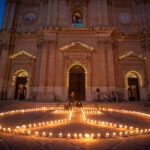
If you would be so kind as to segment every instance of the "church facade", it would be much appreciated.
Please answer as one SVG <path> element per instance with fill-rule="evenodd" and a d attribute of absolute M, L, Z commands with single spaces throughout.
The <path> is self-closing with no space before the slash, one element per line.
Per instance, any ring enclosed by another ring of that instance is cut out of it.
<path fill-rule="evenodd" d="M 150 14 L 150 0 L 128 0 L 124 1 L 120 0 L 6 0 L 5 11 L 1 32 L 0 30 L 0 99 L 6 99 L 45 100 L 52 101 L 57 100 L 64 101 L 68 100 L 73 91 L 77 100 L 91 101 L 108 99 L 115 92 L 119 93 L 119 98 L 124 101 L 146 101 L 150 100 Z"/>

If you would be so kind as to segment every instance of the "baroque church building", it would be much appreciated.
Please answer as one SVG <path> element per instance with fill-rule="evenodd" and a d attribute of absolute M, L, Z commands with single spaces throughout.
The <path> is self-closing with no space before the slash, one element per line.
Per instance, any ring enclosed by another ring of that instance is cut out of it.
<path fill-rule="evenodd" d="M 119 93 L 119 98 L 123 101 L 141 101 L 150 100 L 150 14 L 150 0 L 6 0 L 4 17 L 1 31 L 0 32 L 0 99 L 37 100 L 45 100 L 52 101 L 57 100 L 64 101 L 68 101 L 70 94 L 74 91 L 76 100 L 93 101 L 98 99 L 103 100 L 109 97 L 114 91 Z"/>

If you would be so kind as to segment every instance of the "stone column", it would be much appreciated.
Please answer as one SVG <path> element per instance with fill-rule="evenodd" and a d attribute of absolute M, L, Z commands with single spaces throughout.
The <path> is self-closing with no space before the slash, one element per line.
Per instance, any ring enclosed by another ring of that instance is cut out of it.
<path fill-rule="evenodd" d="M 5 88 L 4 90 L 5 87 L 4 86 L 6 82 L 6 78 L 5 73 L 7 68 L 5 67 L 7 67 L 8 57 L 8 44 L 6 43 L 3 44 L 1 55 L 0 58 L 0 98 L 4 98 L 5 97 L 4 94 L 5 94 L 4 92 Z"/>
<path fill-rule="evenodd" d="M 102 0 L 101 3 L 102 5 L 101 6 L 102 12 L 101 10 L 102 14 L 102 22 L 104 25 L 108 25 L 108 13 L 107 4 L 107 0 Z"/>
<path fill-rule="evenodd" d="M 105 41 L 106 49 L 107 50 L 105 50 L 107 54 L 107 59 L 106 57 L 107 61 L 106 65 L 107 71 L 107 77 L 108 85 L 110 92 L 113 90 L 115 90 L 115 78 L 114 63 L 113 52 L 112 41 L 111 40 L 107 40 Z"/>
<path fill-rule="evenodd" d="M 50 93 L 51 96 L 48 98 L 53 99 L 54 99 L 54 86 L 55 74 L 56 76 L 55 71 L 55 62 L 56 64 L 55 59 L 55 42 L 53 41 L 50 42 L 49 51 L 49 57 L 48 55 L 49 63 L 48 61 L 49 65 L 48 63 L 49 68 L 48 73 L 47 72 L 48 76 L 47 80 L 48 78 L 47 82 L 48 86 L 47 92 Z"/>
<path fill-rule="evenodd" d="M 47 8 L 48 6 L 47 13 L 47 25 L 48 27 L 51 23 L 51 15 L 52 9 L 51 11 L 52 0 L 48 0 L 48 4 Z"/>
<path fill-rule="evenodd" d="M 12 28 L 14 17 L 15 10 L 16 6 L 16 2 L 11 2 L 10 7 L 9 15 L 8 20 L 8 24 L 7 28 L 10 29 Z"/>
<path fill-rule="evenodd" d="M 100 0 L 97 0 L 97 11 L 98 9 L 97 13 L 98 17 L 97 15 L 98 19 L 98 25 L 101 25 L 102 23 L 102 15 L 101 2 Z"/>
<path fill-rule="evenodd" d="M 57 25 L 58 13 L 58 0 L 54 0 L 52 6 L 52 20 L 51 24 L 55 26 Z"/>
<path fill-rule="evenodd" d="M 47 67 L 46 69 L 47 59 L 47 54 L 48 50 L 47 47 L 48 47 L 47 43 L 48 45 L 47 41 L 43 41 L 42 51 L 41 54 L 41 58 L 40 71 L 39 76 L 40 74 L 39 81 L 39 94 L 42 94 L 44 97 L 43 93 L 44 94 L 46 89 L 45 89 L 46 75 L 46 71 Z"/>
<path fill-rule="evenodd" d="M 99 61 L 100 67 L 99 65 L 100 69 L 99 67 L 100 74 L 100 78 L 99 76 L 100 80 L 100 85 L 102 89 L 102 91 L 106 92 L 107 90 L 107 84 L 106 73 L 107 75 L 106 71 L 107 67 L 106 69 L 107 65 L 106 67 L 106 61 L 105 56 L 106 58 L 105 53 L 105 41 L 104 40 L 100 40 L 99 42 L 98 40 L 99 54 Z"/>

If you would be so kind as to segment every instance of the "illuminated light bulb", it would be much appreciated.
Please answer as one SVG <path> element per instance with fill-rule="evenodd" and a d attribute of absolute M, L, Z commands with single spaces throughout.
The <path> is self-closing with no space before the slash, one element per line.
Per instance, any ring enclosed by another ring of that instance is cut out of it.
<path fill-rule="evenodd" d="M 148 130 L 149 134 L 150 132 L 150 127 Z"/>
<path fill-rule="evenodd" d="M 45 124 L 45 122 L 42 122 L 43 127 Z"/>
<path fill-rule="evenodd" d="M 49 134 L 49 137 L 53 137 L 53 135 L 51 131 Z"/>
<path fill-rule="evenodd" d="M 93 120 L 91 120 L 91 123 L 93 123 Z"/>
<path fill-rule="evenodd" d="M 40 126 L 41 126 L 41 123 L 37 124 Z"/>
<path fill-rule="evenodd" d="M 59 133 L 59 138 L 62 138 L 62 133 Z"/>
<path fill-rule="evenodd" d="M 94 133 L 92 133 L 91 136 L 91 138 L 94 138 Z"/>
<path fill-rule="evenodd" d="M 37 131 L 36 130 L 34 134 L 36 135 L 34 136 L 39 136 L 39 132 Z"/>
<path fill-rule="evenodd" d="M 121 132 L 119 132 L 119 136 L 122 137 L 123 135 L 123 133 Z"/>
<path fill-rule="evenodd" d="M 0 131 L 2 128 L 2 126 L 0 126 Z"/>
<path fill-rule="evenodd" d="M 108 133 L 106 133 L 105 137 L 108 138 L 109 138 L 110 134 Z"/>
<path fill-rule="evenodd" d="M 71 134 L 69 132 L 67 135 L 67 138 L 71 138 Z"/>
<path fill-rule="evenodd" d="M 101 134 L 99 133 L 97 133 L 97 138 L 101 138 Z"/>
<path fill-rule="evenodd" d="M 116 137 L 117 136 L 115 131 L 114 133 L 113 131 L 112 137 Z"/>
<path fill-rule="evenodd" d="M 94 123 L 96 124 L 97 123 L 96 119 Z"/>
<path fill-rule="evenodd" d="M 129 136 L 129 134 L 127 130 L 124 134 L 125 136 Z"/>
<path fill-rule="evenodd" d="M 42 132 L 42 136 L 45 137 L 46 137 L 46 132 Z"/>
<path fill-rule="evenodd" d="M 90 138 L 90 135 L 86 133 L 85 136 L 86 139 Z"/>
<path fill-rule="evenodd" d="M 119 128 L 123 128 L 123 125 L 119 125 Z"/>
<path fill-rule="evenodd" d="M 32 124 L 29 124 L 28 127 L 31 128 L 32 126 Z"/>
<path fill-rule="evenodd" d="M 77 139 L 77 133 L 74 133 L 73 137 L 76 139 Z"/>
<path fill-rule="evenodd" d="M 62 118 L 61 122 L 65 121 L 63 120 Z"/>
<path fill-rule="evenodd" d="M 29 129 L 27 132 L 27 135 L 31 135 L 31 131 Z"/>
<path fill-rule="evenodd" d="M 57 123 L 56 119 L 55 122 L 56 123 Z"/>
<path fill-rule="evenodd" d="M 110 123 L 108 124 L 111 126 L 114 124 Z"/>
<path fill-rule="evenodd" d="M 53 121 L 51 121 L 51 124 L 53 124 Z"/>
<path fill-rule="evenodd" d="M 11 132 L 11 128 L 8 128 L 7 131 L 9 134 Z"/>
<path fill-rule="evenodd" d="M 98 121 L 98 124 L 101 124 L 101 121 Z"/>
<path fill-rule="evenodd" d="M 80 132 L 79 134 L 79 138 L 82 138 L 82 134 Z"/>
<path fill-rule="evenodd" d="M 60 120 L 58 120 L 58 123 L 60 123 Z"/>

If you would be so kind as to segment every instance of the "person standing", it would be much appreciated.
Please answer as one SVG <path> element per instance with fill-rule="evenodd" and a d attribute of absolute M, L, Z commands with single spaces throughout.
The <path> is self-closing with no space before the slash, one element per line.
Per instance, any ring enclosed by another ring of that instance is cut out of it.
<path fill-rule="evenodd" d="M 70 100 L 73 104 L 74 103 L 75 97 L 75 92 L 73 90 L 70 95 Z"/>

